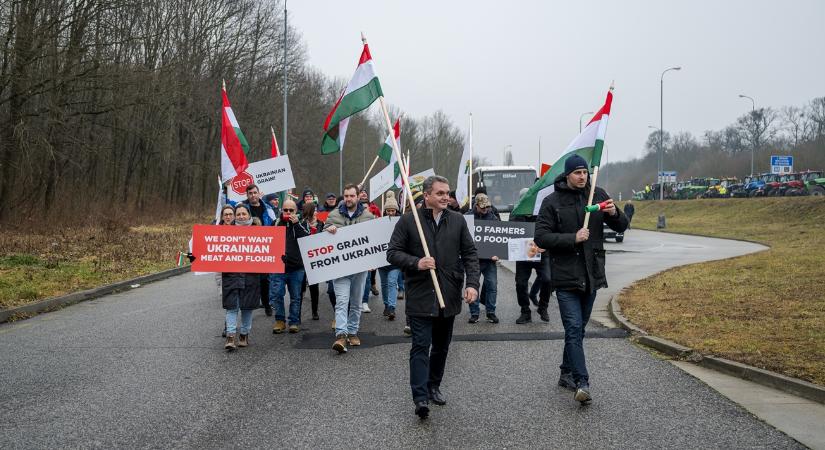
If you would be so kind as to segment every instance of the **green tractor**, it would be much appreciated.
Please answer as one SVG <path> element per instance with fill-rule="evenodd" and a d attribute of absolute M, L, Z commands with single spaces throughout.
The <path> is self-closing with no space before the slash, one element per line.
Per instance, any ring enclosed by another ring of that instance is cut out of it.
<path fill-rule="evenodd" d="M 682 198 L 689 199 L 701 199 L 705 193 L 709 188 L 711 184 L 709 178 L 692 178 L 689 185 L 683 187 L 684 194 Z"/>
<path fill-rule="evenodd" d="M 809 171 L 800 173 L 801 179 L 805 184 L 806 189 L 810 195 L 819 196 L 825 196 L 825 178 L 822 171 Z"/>

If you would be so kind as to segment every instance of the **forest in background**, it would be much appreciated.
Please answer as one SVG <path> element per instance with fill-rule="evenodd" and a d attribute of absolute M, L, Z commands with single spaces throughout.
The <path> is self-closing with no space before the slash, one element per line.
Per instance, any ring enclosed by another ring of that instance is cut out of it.
<path fill-rule="evenodd" d="M 0 0 L 0 220 L 7 220 L 14 206 L 24 204 L 40 216 L 65 219 L 69 210 L 113 214 L 147 213 L 160 207 L 186 211 L 205 211 L 214 204 L 220 167 L 220 86 L 223 79 L 238 121 L 251 146 L 249 161 L 269 158 L 270 125 L 282 143 L 284 69 L 288 80 L 288 150 L 298 190 L 308 185 L 319 192 L 338 190 L 339 157 L 320 155 L 323 120 L 348 80 L 331 78 L 308 65 L 300 31 L 289 27 L 284 39 L 284 12 L 281 0 Z M 402 144 L 412 154 L 412 173 L 435 166 L 436 172 L 455 175 L 463 145 L 464 131 L 439 110 L 428 116 L 402 118 Z M 387 134 L 382 120 L 373 111 L 355 116 L 348 129 L 343 170 L 345 182 L 359 182 Z M 355 69 L 361 43 L 354 36 L 352 60 Z M 391 114 L 396 117 L 403 109 L 390 105 Z"/>

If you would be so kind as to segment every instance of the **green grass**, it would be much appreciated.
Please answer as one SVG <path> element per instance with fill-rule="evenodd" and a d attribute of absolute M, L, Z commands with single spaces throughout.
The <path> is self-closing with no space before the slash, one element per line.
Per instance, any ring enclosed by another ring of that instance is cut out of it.
<path fill-rule="evenodd" d="M 667 338 L 709 354 L 713 354 L 825 385 L 825 199 L 813 197 L 797 198 L 725 199 L 653 202 L 636 202 L 636 215 L 633 220 L 634 228 L 655 229 L 657 215 L 664 213 L 667 219 L 667 231 L 754 241 L 770 246 L 770 250 L 742 257 L 675 268 L 632 285 L 619 299 L 623 310 L 629 319 L 650 333 Z"/>
<path fill-rule="evenodd" d="M 23 226 L 13 229 L 6 227 L 0 228 L 0 247 L 4 250 L 0 254 L 0 308 L 9 308 L 23 305 L 47 298 L 96 287 L 175 267 L 177 251 L 186 251 L 192 223 L 205 221 L 192 215 L 169 218 L 167 223 L 154 223 L 132 226 L 110 221 L 94 226 L 68 226 L 64 224 L 54 228 Z"/>

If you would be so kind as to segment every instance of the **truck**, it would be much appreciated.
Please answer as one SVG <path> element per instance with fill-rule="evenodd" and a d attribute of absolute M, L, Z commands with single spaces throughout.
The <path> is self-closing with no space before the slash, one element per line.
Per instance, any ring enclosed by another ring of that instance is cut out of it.
<path fill-rule="evenodd" d="M 475 188 L 484 187 L 493 206 L 501 213 L 507 213 L 506 218 L 519 201 L 522 189 L 531 187 L 537 180 L 537 172 L 533 166 L 482 166 L 473 169 L 473 184 Z M 504 215 L 502 219 L 506 220 Z"/>

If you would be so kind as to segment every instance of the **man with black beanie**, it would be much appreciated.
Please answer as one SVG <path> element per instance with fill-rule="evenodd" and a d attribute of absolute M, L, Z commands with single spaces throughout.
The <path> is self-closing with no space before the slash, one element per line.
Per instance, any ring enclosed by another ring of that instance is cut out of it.
<path fill-rule="evenodd" d="M 546 249 L 551 262 L 551 278 L 556 291 L 560 314 L 565 331 L 565 340 L 559 385 L 575 391 L 574 399 L 583 404 L 592 401 L 583 347 L 583 338 L 596 296 L 597 289 L 607 287 L 605 271 L 605 251 L 603 245 L 603 223 L 618 232 L 624 232 L 628 224 L 627 218 L 614 204 L 608 193 L 599 187 L 595 188 L 593 204 L 605 202 L 605 208 L 591 213 L 588 225 L 584 226 L 585 210 L 591 188 L 588 162 L 578 154 L 566 159 L 564 172 L 554 180 L 554 191 L 542 201 L 536 225 L 534 241 L 538 247 Z"/>

